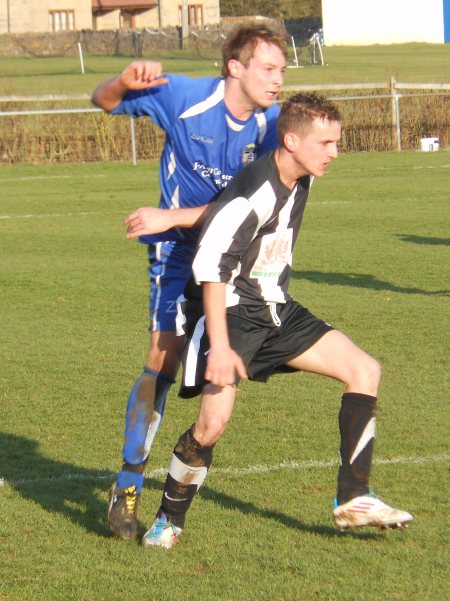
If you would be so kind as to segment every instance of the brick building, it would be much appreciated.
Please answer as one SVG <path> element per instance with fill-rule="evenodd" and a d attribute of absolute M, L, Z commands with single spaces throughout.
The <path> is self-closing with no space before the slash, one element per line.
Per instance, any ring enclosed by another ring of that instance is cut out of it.
<path fill-rule="evenodd" d="M 50 32 L 79 30 L 86 29 L 102 30 L 126 28 L 149 28 L 154 29 L 182 25 L 182 6 L 187 10 L 188 25 L 199 27 L 220 23 L 219 0 L 0 0 L 0 33 Z"/>

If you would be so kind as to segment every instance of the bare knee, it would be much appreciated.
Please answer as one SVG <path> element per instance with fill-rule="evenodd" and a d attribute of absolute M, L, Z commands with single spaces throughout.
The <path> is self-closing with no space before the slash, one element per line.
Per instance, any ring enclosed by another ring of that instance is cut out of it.
<path fill-rule="evenodd" d="M 381 378 L 381 366 L 379 362 L 369 355 L 366 354 L 355 363 L 350 376 L 349 380 L 346 384 L 346 388 L 348 392 L 356 392 L 373 396 L 377 396 L 379 385 Z"/>
<path fill-rule="evenodd" d="M 228 424 L 228 420 L 223 419 L 221 416 L 215 416 L 209 418 L 207 422 L 201 423 L 196 423 L 193 433 L 194 437 L 197 441 L 197 442 L 203 446 L 211 446 L 217 443 L 224 432 Z"/>
<path fill-rule="evenodd" d="M 225 403 L 216 405 L 212 409 L 207 402 L 205 404 L 205 399 L 222 397 L 223 393 L 223 389 L 212 384 L 208 383 L 203 389 L 202 397 L 202 401 L 198 417 L 196 421 L 193 433 L 196 440 L 203 446 L 212 446 L 218 441 L 224 432 L 229 422 L 231 415 L 229 411 L 224 411 Z M 226 388 L 234 391 L 235 386 L 230 386 Z"/>
<path fill-rule="evenodd" d="M 177 373 L 180 361 L 180 355 L 172 350 L 162 352 L 158 349 L 150 349 L 146 362 L 146 366 L 156 372 L 161 372 L 171 377 L 175 377 Z"/>
<path fill-rule="evenodd" d="M 147 367 L 157 372 L 161 372 L 172 377 L 176 377 L 179 365 L 183 343 L 183 337 L 177 337 L 174 332 L 156 332 L 152 334 L 149 351 L 146 363 Z"/>
<path fill-rule="evenodd" d="M 379 386 L 381 378 L 381 364 L 377 360 L 370 356 L 370 363 L 367 369 L 367 375 L 370 387 L 375 388 L 377 392 Z"/>

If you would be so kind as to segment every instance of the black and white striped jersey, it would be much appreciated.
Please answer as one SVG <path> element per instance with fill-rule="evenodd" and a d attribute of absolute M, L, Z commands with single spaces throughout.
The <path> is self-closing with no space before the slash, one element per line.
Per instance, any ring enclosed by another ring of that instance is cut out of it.
<path fill-rule="evenodd" d="M 292 252 L 299 231 L 312 177 L 308 176 L 299 179 L 295 188 L 291 191 L 281 182 L 274 157 L 274 152 L 270 152 L 255 161 L 240 172 L 212 206 L 202 232 L 193 265 L 193 271 L 196 282 L 226 282 L 226 307 L 241 304 L 260 304 L 284 303 L 289 300 L 288 285 L 292 270 Z"/>

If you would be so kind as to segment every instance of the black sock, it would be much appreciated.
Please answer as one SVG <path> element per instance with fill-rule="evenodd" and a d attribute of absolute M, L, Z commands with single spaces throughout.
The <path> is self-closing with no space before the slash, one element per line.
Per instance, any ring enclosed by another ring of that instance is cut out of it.
<path fill-rule="evenodd" d="M 192 435 L 191 428 L 181 436 L 174 450 L 165 485 L 160 509 L 158 513 L 164 512 L 174 525 L 183 528 L 184 526 L 186 513 L 189 508 L 194 496 L 204 480 L 212 461 L 213 446 L 208 447 L 200 445 Z"/>
<path fill-rule="evenodd" d="M 342 504 L 358 496 L 364 495 L 369 492 L 369 482 L 375 433 L 375 413 L 376 397 L 357 393 L 345 393 L 342 398 L 342 403 L 339 415 L 339 427 L 341 439 L 340 450 L 341 463 L 338 474 L 338 483 L 337 500 L 338 504 Z"/>

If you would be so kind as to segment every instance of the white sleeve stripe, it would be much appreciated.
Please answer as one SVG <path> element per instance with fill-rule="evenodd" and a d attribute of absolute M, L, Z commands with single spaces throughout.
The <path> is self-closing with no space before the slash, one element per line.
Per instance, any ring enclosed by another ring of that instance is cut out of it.
<path fill-rule="evenodd" d="M 257 123 L 259 131 L 258 140 L 258 144 L 261 144 L 264 139 L 265 136 L 267 131 L 267 121 L 265 113 L 264 113 L 260 110 L 254 113 Z"/>
<path fill-rule="evenodd" d="M 211 95 L 203 101 L 194 105 L 182 113 L 179 117 L 181 119 L 189 118 L 202 113 L 206 111 L 219 103 L 223 99 L 224 95 L 224 91 L 225 81 L 221 80 L 218 86 L 212 95 Z"/>

